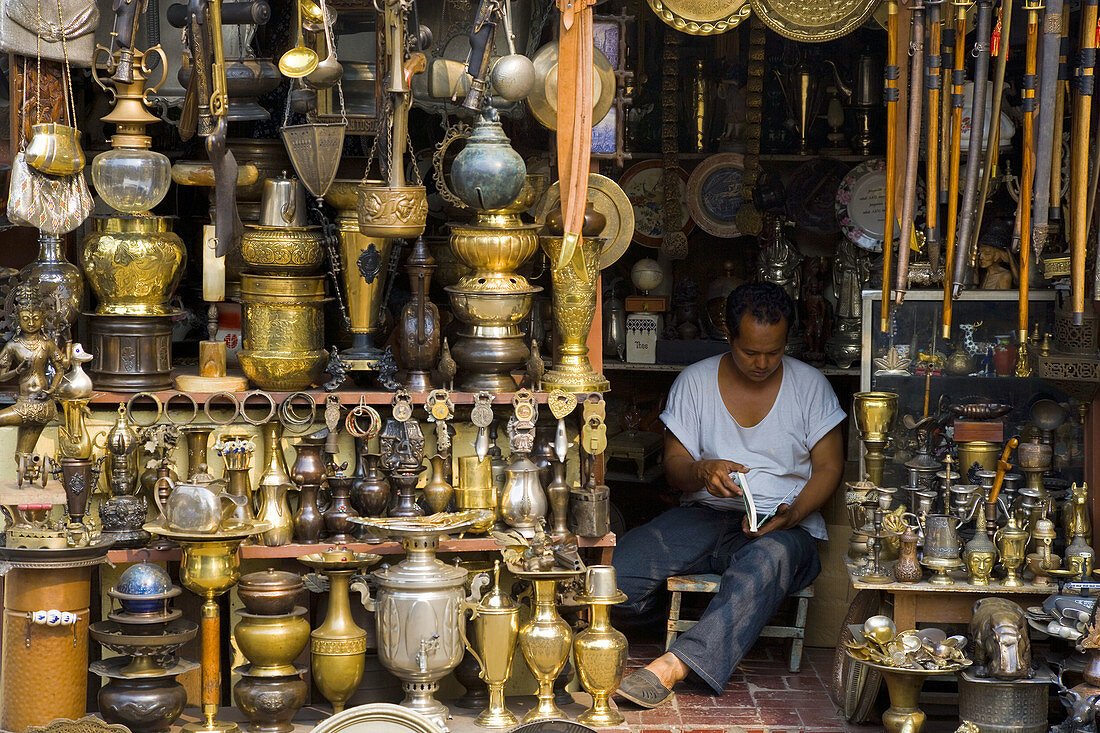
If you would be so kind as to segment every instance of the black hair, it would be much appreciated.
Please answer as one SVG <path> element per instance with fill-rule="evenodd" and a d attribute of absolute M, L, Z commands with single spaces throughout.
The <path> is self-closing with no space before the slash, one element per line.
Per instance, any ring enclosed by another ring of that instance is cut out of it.
<path fill-rule="evenodd" d="M 740 323 L 745 314 L 750 315 L 754 321 L 766 325 L 773 325 L 785 320 L 788 331 L 792 323 L 794 311 L 794 304 L 784 289 L 773 283 L 765 282 L 743 284 L 729 294 L 726 304 L 726 324 L 732 339 L 739 336 Z"/>

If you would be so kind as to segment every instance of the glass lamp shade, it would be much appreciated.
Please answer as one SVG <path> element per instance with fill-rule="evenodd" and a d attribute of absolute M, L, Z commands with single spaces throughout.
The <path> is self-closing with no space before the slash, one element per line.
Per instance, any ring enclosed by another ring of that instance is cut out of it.
<path fill-rule="evenodd" d="M 93 159 L 91 169 L 92 182 L 97 192 L 108 205 L 120 212 L 135 214 L 147 212 L 161 202 L 167 193 L 171 182 L 171 163 L 165 155 L 148 149 L 116 148 L 99 154 Z"/>

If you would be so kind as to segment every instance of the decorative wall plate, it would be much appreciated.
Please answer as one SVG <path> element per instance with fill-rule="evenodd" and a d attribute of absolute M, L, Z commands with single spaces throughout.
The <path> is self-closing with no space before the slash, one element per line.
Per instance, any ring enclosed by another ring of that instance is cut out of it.
<path fill-rule="evenodd" d="M 736 223 L 736 218 L 743 202 L 743 155 L 738 153 L 723 153 L 708 157 L 694 169 L 688 181 L 688 204 L 691 215 L 698 226 L 706 232 L 717 237 L 730 238 L 740 236 L 741 232 Z"/>
<path fill-rule="evenodd" d="M 600 259 L 600 268 L 604 269 L 615 263 L 629 247 L 635 231 L 635 212 L 622 188 L 614 181 L 600 174 L 589 173 L 587 198 L 598 212 L 604 215 L 606 220 L 605 227 L 599 236 L 605 240 Z M 548 189 L 536 207 L 534 214 L 536 221 L 543 222 L 548 213 L 561 205 L 560 181 L 555 181 Z"/>
<path fill-rule="evenodd" d="M 826 3 L 819 0 L 750 0 L 752 11 L 771 29 L 780 35 L 793 40 L 804 42 L 825 42 L 845 36 L 863 24 L 872 14 L 880 0 L 832 0 Z"/>
<path fill-rule="evenodd" d="M 671 27 L 686 34 L 702 36 L 724 33 L 735 28 L 750 15 L 751 9 L 748 0 L 647 0 L 650 7 L 661 20 Z"/>
<path fill-rule="evenodd" d="M 887 180 L 884 159 L 878 158 L 856 165 L 843 179 L 838 189 L 836 199 L 836 216 L 842 232 L 852 242 L 860 248 L 874 252 L 881 251 L 885 233 L 885 200 Z M 895 236 L 901 236 L 895 227 Z"/>
<path fill-rule="evenodd" d="M 664 227 L 664 191 L 663 182 L 665 166 L 661 159 L 652 159 L 637 163 L 626 171 L 618 182 L 633 206 L 635 222 L 634 240 L 645 246 L 657 248 L 661 246 Z M 687 197 L 687 173 L 680 167 L 675 165 L 673 169 L 679 181 L 678 188 L 673 198 L 680 203 L 679 231 L 686 235 L 694 229 L 695 223 L 688 208 L 684 203 Z"/>

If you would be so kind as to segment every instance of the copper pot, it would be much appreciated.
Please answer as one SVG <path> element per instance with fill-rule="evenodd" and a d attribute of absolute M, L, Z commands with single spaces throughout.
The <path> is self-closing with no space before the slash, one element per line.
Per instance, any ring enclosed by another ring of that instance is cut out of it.
<path fill-rule="evenodd" d="M 243 575 L 238 584 L 238 594 L 246 609 L 251 613 L 261 615 L 275 615 L 288 614 L 292 612 L 300 595 L 304 588 L 304 583 L 299 575 L 293 572 L 279 571 L 270 568 L 266 570 Z"/>

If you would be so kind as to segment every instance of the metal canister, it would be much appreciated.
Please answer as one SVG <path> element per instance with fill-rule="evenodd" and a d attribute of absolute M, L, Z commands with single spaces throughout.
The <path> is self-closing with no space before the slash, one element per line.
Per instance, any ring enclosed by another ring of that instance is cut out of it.
<path fill-rule="evenodd" d="M 89 351 L 93 356 L 88 371 L 94 382 L 96 388 L 123 392 L 152 391 L 169 388 L 171 384 L 171 355 L 172 329 L 170 316 L 147 316 L 87 314 L 90 339 Z"/>
<path fill-rule="evenodd" d="M 1053 678 L 1048 670 L 1041 670 L 1033 677 L 1010 681 L 980 678 L 965 670 L 959 674 L 959 719 L 973 723 L 984 733 L 1042 733 L 1047 730 L 1047 703 L 1049 684 Z"/>
<path fill-rule="evenodd" d="M 325 294 L 324 276 L 266 276 L 242 274 L 241 285 L 242 325 L 242 346 L 239 357 L 244 374 L 260 388 L 277 391 L 293 391 L 307 388 L 319 381 L 328 358 L 324 345 L 324 329 L 323 306 Z"/>

